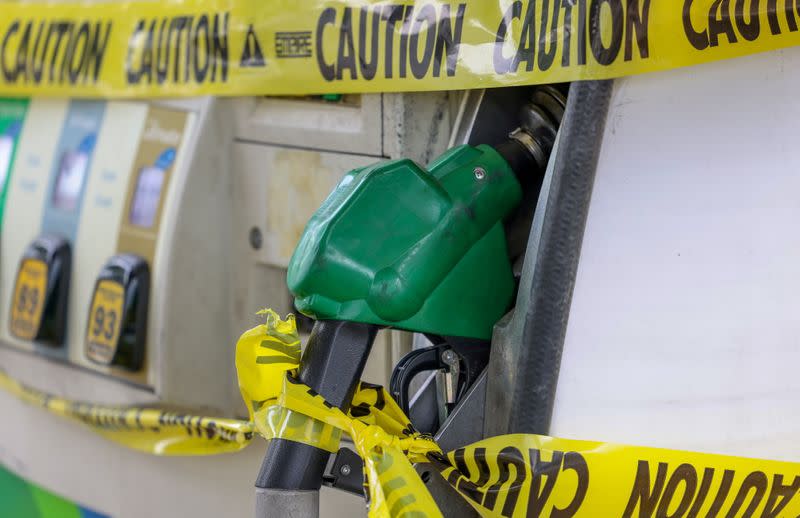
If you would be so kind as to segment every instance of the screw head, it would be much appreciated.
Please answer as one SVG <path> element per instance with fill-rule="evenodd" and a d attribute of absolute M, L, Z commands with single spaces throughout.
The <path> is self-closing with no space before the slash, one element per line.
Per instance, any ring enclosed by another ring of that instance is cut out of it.
<path fill-rule="evenodd" d="M 249 242 L 252 248 L 256 250 L 260 249 L 263 243 L 263 237 L 260 229 L 254 226 L 250 229 L 249 236 Z"/>
<path fill-rule="evenodd" d="M 485 178 L 486 174 L 486 170 L 484 168 L 480 167 L 475 167 L 473 171 L 474 175 L 477 180 L 481 180 Z"/>
<path fill-rule="evenodd" d="M 344 465 L 342 465 L 340 469 L 340 473 L 344 476 L 348 476 L 351 472 L 351 469 L 350 465 L 346 464 Z"/>
<path fill-rule="evenodd" d="M 452 350 L 448 349 L 442 353 L 442 360 L 446 363 L 452 363 L 456 361 L 457 359 L 456 353 Z"/>

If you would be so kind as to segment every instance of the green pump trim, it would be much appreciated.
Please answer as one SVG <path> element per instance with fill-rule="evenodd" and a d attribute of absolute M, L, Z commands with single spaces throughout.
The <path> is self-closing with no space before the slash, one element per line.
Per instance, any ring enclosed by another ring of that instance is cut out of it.
<path fill-rule="evenodd" d="M 450 150 L 432 162 L 427 171 L 410 160 L 396 160 L 380 163 L 348 173 L 310 220 L 289 264 L 287 284 L 296 297 L 295 305 L 302 312 L 321 320 L 332 319 L 369 323 L 434 334 L 484 339 L 490 338 L 493 326 L 511 304 L 515 288 L 502 222 L 521 200 L 521 187 L 508 163 L 491 146 L 461 146 Z"/>
<path fill-rule="evenodd" d="M 0 98 L 0 141 L 5 139 L 6 143 L 0 142 L 0 169 L 6 168 L 0 171 L 0 229 L 2 225 L 6 198 L 17 150 L 21 128 L 28 108 L 29 101 L 24 99 Z M 7 166 L 2 156 L 3 152 L 8 152 Z M 3 151 L 4 146 L 10 146 L 7 151 Z"/>

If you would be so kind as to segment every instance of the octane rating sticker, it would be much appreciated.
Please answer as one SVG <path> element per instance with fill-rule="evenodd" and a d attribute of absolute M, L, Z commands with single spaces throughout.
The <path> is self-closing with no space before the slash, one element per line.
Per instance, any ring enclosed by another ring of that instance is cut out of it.
<path fill-rule="evenodd" d="M 48 268 L 46 263 L 38 259 L 27 258 L 22 261 L 17 275 L 12 302 L 10 321 L 10 329 L 12 334 L 18 338 L 25 340 L 34 340 L 40 328 L 44 307 L 47 284 Z"/>
<path fill-rule="evenodd" d="M 116 353 L 121 327 L 124 302 L 124 289 L 122 285 L 112 280 L 103 279 L 99 281 L 95 289 L 90 310 L 86 333 L 86 353 L 88 358 L 95 362 L 106 365 L 111 364 Z"/>

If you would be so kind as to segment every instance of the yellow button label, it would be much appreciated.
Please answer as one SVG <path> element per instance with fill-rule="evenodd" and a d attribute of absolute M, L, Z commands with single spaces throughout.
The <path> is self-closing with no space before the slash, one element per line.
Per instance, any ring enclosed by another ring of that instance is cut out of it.
<path fill-rule="evenodd" d="M 25 340 L 34 340 L 40 329 L 44 306 L 47 287 L 48 266 L 43 260 L 27 258 L 21 262 L 16 279 L 10 318 L 10 329 L 12 334 L 18 338 Z"/>
<path fill-rule="evenodd" d="M 120 332 L 125 293 L 122 285 L 114 281 L 103 279 L 97 284 L 93 296 L 86 334 L 86 354 L 89 359 L 100 364 L 109 365 L 113 360 L 117 349 Z"/>

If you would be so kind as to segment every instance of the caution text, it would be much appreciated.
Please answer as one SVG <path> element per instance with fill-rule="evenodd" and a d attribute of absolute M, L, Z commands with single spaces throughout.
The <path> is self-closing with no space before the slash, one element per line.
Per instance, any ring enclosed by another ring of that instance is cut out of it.
<path fill-rule="evenodd" d="M 229 13 L 225 12 L 162 18 L 140 19 L 136 24 L 135 29 L 129 40 L 126 63 L 126 75 L 128 84 L 162 84 L 166 83 L 177 84 L 216 82 L 227 82 L 229 57 L 228 32 Z"/>
<path fill-rule="evenodd" d="M 100 77 L 104 57 L 112 30 L 112 22 L 108 20 L 67 20 L 15 19 L 8 26 L 0 42 L 0 68 L 5 83 L 44 84 L 67 84 L 71 85 L 96 83 Z"/>
<path fill-rule="evenodd" d="M 448 4 L 435 6 L 431 4 L 415 5 L 375 5 L 358 8 L 346 7 L 338 10 L 332 7 L 324 9 L 318 18 L 315 37 L 317 63 L 323 78 L 328 81 L 347 79 L 358 79 L 373 80 L 377 74 L 389 79 L 396 76 L 400 78 L 412 77 L 420 79 L 430 76 L 435 77 L 455 75 L 466 7 L 465 3 L 452 6 Z"/>

